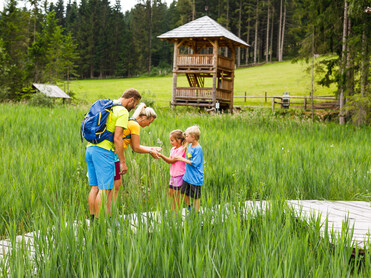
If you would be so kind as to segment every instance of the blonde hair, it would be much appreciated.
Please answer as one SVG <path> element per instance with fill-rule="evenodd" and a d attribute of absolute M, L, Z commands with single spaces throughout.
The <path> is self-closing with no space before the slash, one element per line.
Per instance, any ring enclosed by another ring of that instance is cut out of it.
<path fill-rule="evenodd" d="M 181 142 L 181 144 L 186 150 L 187 146 L 187 142 L 186 142 L 184 134 L 182 130 L 178 129 L 176 130 L 174 130 L 170 132 L 170 137 L 172 137 L 177 140 L 180 140 Z"/>
<path fill-rule="evenodd" d="M 201 133 L 199 127 L 197 125 L 193 125 L 195 126 L 188 127 L 185 132 L 185 134 L 187 134 L 193 137 L 198 141 L 200 137 Z"/>
<path fill-rule="evenodd" d="M 156 118 L 157 116 L 157 115 L 154 110 L 150 107 L 146 107 L 146 104 L 142 102 L 142 103 L 139 104 L 132 116 L 132 118 L 136 118 L 142 116 L 146 116 L 148 118 Z"/>

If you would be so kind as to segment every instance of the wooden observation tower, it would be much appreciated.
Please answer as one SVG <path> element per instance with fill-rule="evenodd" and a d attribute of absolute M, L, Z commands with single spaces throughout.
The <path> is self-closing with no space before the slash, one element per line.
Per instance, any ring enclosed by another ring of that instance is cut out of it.
<path fill-rule="evenodd" d="M 172 105 L 195 106 L 202 107 L 215 108 L 218 102 L 221 109 L 233 109 L 233 103 L 234 74 L 235 62 L 235 47 L 249 47 L 248 44 L 226 29 L 208 16 L 204 16 L 163 34 L 157 37 L 162 40 L 166 40 L 174 43 L 173 76 Z M 189 86 L 178 86 L 178 74 L 184 74 L 186 75 Z"/>

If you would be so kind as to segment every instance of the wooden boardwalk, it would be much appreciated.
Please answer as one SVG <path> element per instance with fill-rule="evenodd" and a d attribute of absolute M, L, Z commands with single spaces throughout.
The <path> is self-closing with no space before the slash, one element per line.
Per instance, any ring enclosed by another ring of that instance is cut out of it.
<path fill-rule="evenodd" d="M 290 200 L 292 201 L 287 201 L 288 205 L 292 207 L 299 215 L 301 211 L 301 216 L 305 218 L 312 217 L 310 216 L 320 217 L 322 226 L 321 227 L 322 234 L 323 232 L 324 234 L 326 218 L 328 222 L 329 232 L 330 233 L 332 229 L 336 234 L 341 234 L 342 229 L 345 219 L 347 219 L 349 229 L 353 229 L 352 244 L 357 244 L 358 248 L 363 248 L 367 247 L 370 233 L 371 233 L 371 205 L 369 202 L 361 201 L 329 201 L 307 200 Z"/>
<path fill-rule="evenodd" d="M 371 206 L 369 202 L 359 201 L 329 201 L 307 200 L 287 200 L 288 208 L 292 208 L 298 218 L 307 219 L 314 217 L 320 219 L 322 235 L 324 235 L 327 220 L 330 234 L 332 232 L 336 235 L 340 235 L 345 221 L 350 229 L 354 228 L 352 239 L 352 244 L 357 246 L 362 249 L 368 246 L 368 242 L 371 229 Z M 136 231 L 140 221 L 146 223 L 148 219 L 152 219 L 151 223 L 157 223 L 162 220 L 159 212 L 147 212 L 149 213 L 134 214 L 123 216 L 125 220 L 130 222 L 133 231 Z M 34 256 L 35 252 L 34 247 L 34 238 L 38 233 L 37 231 L 28 233 L 23 235 L 17 236 L 16 240 L 17 244 L 21 244 L 29 250 L 30 258 Z M 245 212 L 257 211 L 264 212 L 271 203 L 268 201 L 245 201 Z M 0 243 L 0 260 L 6 259 L 7 255 L 12 249 L 11 240 L 2 240 Z M 182 217 L 185 217 L 186 209 L 182 210 Z M 73 224 L 78 226 L 78 223 Z M 89 220 L 86 221 L 90 224 Z"/>

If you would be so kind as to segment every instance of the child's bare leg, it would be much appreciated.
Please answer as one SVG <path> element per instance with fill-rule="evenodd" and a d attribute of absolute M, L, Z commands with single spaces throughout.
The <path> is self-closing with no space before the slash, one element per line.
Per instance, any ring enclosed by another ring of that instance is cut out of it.
<path fill-rule="evenodd" d="M 180 195 L 180 190 L 174 190 L 174 196 L 175 206 L 175 210 L 177 213 L 179 209 L 181 204 Z"/>
<path fill-rule="evenodd" d="M 175 191 L 171 188 L 170 187 L 168 193 L 170 200 L 171 210 L 174 211 L 174 192 L 172 191 Z"/>
<path fill-rule="evenodd" d="M 200 199 L 194 199 L 194 206 L 196 211 L 198 212 L 200 209 Z"/>
<path fill-rule="evenodd" d="M 185 203 L 189 206 L 190 206 L 190 199 L 188 195 L 183 194 L 182 196 L 184 199 Z"/>

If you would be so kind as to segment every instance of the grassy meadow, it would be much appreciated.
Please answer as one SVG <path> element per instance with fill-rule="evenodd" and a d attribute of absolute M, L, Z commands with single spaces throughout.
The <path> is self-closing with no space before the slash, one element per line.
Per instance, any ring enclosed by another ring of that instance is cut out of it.
<path fill-rule="evenodd" d="M 54 108 L 42 108 L 19 104 L 0 104 L 2 115 L 0 119 L 0 165 L 2 172 L 0 179 L 0 237 L 15 240 L 16 235 L 32 231 L 39 231 L 35 239 L 35 256 L 32 262 L 24 248 L 18 248 L 0 262 L 0 276 L 8 276 L 6 264 L 10 265 L 10 276 L 66 277 L 70 276 L 109 277 L 187 276 L 250 277 L 345 277 L 369 277 L 371 270 L 370 252 L 350 258 L 353 248 L 349 245 L 349 234 L 345 233 L 335 246 L 329 237 L 321 238 L 319 222 L 312 218 L 309 224 L 283 211 L 284 199 L 371 200 L 371 127 L 340 126 L 330 123 L 314 123 L 310 121 L 282 119 L 275 114 L 258 110 L 232 115 L 212 115 L 189 112 L 176 113 L 167 109 L 157 109 L 158 119 L 150 126 L 141 130 L 142 145 L 161 146 L 165 154 L 169 154 L 170 146 L 168 135 L 171 130 L 197 124 L 202 132 L 200 142 L 204 151 L 205 180 L 202 191 L 201 207 L 209 208 L 205 214 L 188 216 L 182 224 L 169 214 L 153 229 L 141 224 L 134 234 L 129 224 L 117 215 L 157 210 L 164 211 L 170 208 L 167 195 L 169 176 L 169 165 L 144 154 L 135 154 L 128 150 L 126 156 L 129 171 L 122 179 L 123 185 L 111 220 L 101 218 L 92 228 L 84 224 L 74 227 L 74 221 L 83 222 L 89 216 L 87 200 L 89 190 L 85 162 L 85 144 L 80 141 L 79 126 L 88 106 L 58 106 Z M 268 199 L 275 200 L 266 214 L 243 216 L 236 208 L 226 217 L 222 208 L 227 204 L 231 206 L 250 199 L 259 200 Z M 109 90 L 108 83 L 103 89 L 111 93 L 106 97 L 116 97 L 125 87 L 141 88 L 132 83 L 139 79 L 117 80 L 116 90 Z M 84 86 L 86 91 L 95 86 L 96 90 L 88 97 L 89 101 L 99 97 L 100 91 L 98 85 L 108 81 L 79 81 L 72 84 Z M 155 78 L 150 88 L 163 86 L 167 77 Z"/>
<path fill-rule="evenodd" d="M 293 96 L 309 96 L 311 91 L 311 76 L 306 70 L 309 66 L 303 62 L 293 63 L 289 61 L 281 62 L 246 68 L 235 69 L 234 96 L 244 96 L 245 92 L 247 96 L 264 96 L 265 92 L 270 96 L 280 96 L 285 92 L 289 92 Z M 124 90 L 132 87 L 136 88 L 141 92 L 150 93 L 158 106 L 168 106 L 171 100 L 172 90 L 172 75 L 157 77 L 142 77 L 122 79 L 88 80 L 72 81 L 69 89 L 75 93 L 77 98 L 86 100 L 90 103 L 100 98 L 116 98 L 121 95 Z M 271 105 L 271 101 L 265 104 L 263 99 L 250 99 L 246 102 L 240 98 L 236 98 L 233 104 L 240 105 Z M 336 90 L 334 86 L 329 88 L 316 85 L 314 95 L 333 95 Z M 179 86 L 189 86 L 188 82 L 185 75 L 179 75 L 178 80 Z M 212 87 L 212 79 L 208 78 L 205 87 Z"/>

